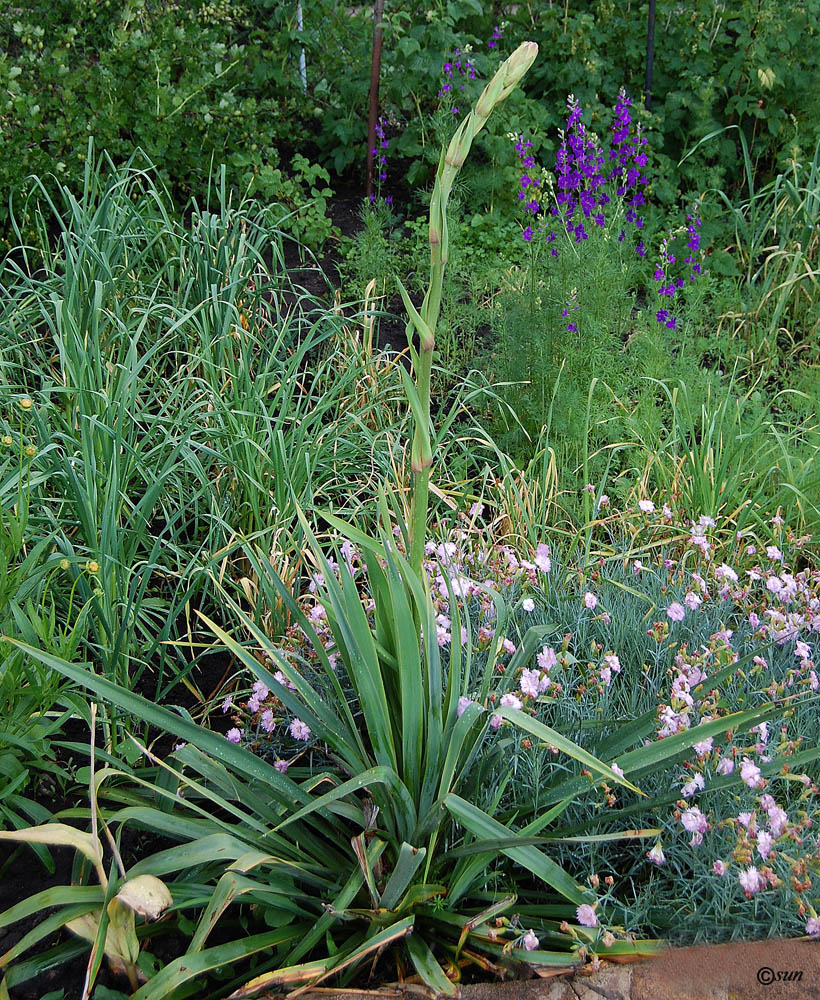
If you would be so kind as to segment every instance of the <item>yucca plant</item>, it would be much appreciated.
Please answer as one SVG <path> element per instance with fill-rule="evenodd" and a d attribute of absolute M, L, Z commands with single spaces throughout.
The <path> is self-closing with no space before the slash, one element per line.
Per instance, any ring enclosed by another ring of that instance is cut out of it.
<path fill-rule="evenodd" d="M 606 743 L 614 759 L 608 764 L 514 707 L 492 709 L 543 747 L 555 747 L 563 756 L 533 804 L 499 820 L 473 803 L 488 798 L 489 695 L 502 693 L 552 626 L 533 627 L 501 674 L 498 645 L 484 661 L 473 658 L 471 638 L 443 659 L 437 646 L 435 613 L 420 581 L 405 589 L 413 573 L 389 535 L 378 540 L 356 535 L 367 556 L 377 624 L 371 629 L 356 584 L 340 559 L 339 579 L 320 555 L 326 588 L 323 599 L 341 658 L 335 669 L 312 625 L 265 560 L 248 550 L 267 601 L 278 591 L 316 652 L 317 667 L 284 655 L 226 594 L 226 601 L 251 637 L 247 647 L 210 622 L 222 642 L 313 732 L 312 762 L 282 773 L 258 755 L 80 667 L 16 642 L 23 651 L 182 743 L 169 759 L 145 749 L 155 768 L 132 770 L 108 757 L 97 781 L 107 827 L 137 827 L 178 843 L 128 867 L 128 878 L 149 874 L 164 881 L 174 899 L 165 922 L 141 932 L 159 938 L 194 921 L 187 951 L 153 974 L 150 950 L 142 953 L 140 969 L 149 978 L 133 997 L 252 997 L 268 989 L 320 983 L 333 974 L 348 982 L 365 961 L 390 949 L 389 977 L 414 969 L 430 987 L 449 995 L 466 965 L 497 972 L 516 963 L 572 969 L 591 951 L 616 956 L 651 954 L 658 942 L 631 940 L 621 933 L 607 946 L 601 939 L 607 904 L 599 906 L 601 924 L 597 931 L 577 923 L 576 908 L 596 906 L 597 896 L 551 858 L 548 846 L 579 835 L 561 825 L 562 815 L 605 781 L 634 792 L 635 809 L 647 809 L 629 776 L 651 777 L 684 758 L 696 742 L 728 731 L 743 732 L 783 710 L 769 705 L 729 715 L 643 747 L 656 722 L 653 712 L 621 725 Z M 62 909 L 40 928 L 39 938 L 99 905 L 98 894 L 54 891 L 0 915 L 3 927 L 47 904 Z M 70 952 L 60 946 L 20 963 L 22 947 L 0 957 L 11 987 Z M 224 942 L 231 925 L 227 910 L 239 901 L 253 906 L 269 929 L 240 924 L 236 940 Z M 656 838 L 658 827 L 608 832 L 603 840 Z M 239 966 L 221 985 L 207 986 L 207 975 L 229 964 Z M 452 629 L 471 628 L 451 591 Z M 501 636 L 508 621 L 505 601 L 492 594 Z M 209 945 L 208 938 L 221 921 L 223 943 Z M 22 830 L 20 840 L 49 836 L 49 824 L 36 835 Z M 507 783 L 504 779 L 489 797 L 499 803 Z M 602 839 L 593 826 L 579 841 Z M 421 619 L 422 643 L 413 626 L 415 614 Z"/>

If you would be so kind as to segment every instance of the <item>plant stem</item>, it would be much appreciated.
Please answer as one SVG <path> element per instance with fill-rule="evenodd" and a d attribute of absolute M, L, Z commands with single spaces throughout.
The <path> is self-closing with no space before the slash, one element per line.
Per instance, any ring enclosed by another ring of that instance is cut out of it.
<path fill-rule="evenodd" d="M 430 471 L 432 464 L 430 421 L 431 372 L 436 329 L 440 313 L 444 273 L 448 257 L 447 203 L 456 177 L 470 150 L 474 138 L 486 123 L 493 109 L 509 95 L 532 64 L 538 52 L 536 43 L 525 42 L 501 65 L 481 95 L 475 106 L 456 131 L 440 160 L 430 204 L 429 226 L 430 260 L 430 279 L 421 309 L 417 312 L 400 280 L 399 287 L 410 318 L 407 328 L 416 384 L 408 389 L 415 420 L 414 436 L 411 451 L 412 491 L 409 533 L 411 567 L 423 578 L 422 569 L 428 510 Z M 412 336 L 414 328 L 420 337 L 419 352 L 414 351 Z"/>

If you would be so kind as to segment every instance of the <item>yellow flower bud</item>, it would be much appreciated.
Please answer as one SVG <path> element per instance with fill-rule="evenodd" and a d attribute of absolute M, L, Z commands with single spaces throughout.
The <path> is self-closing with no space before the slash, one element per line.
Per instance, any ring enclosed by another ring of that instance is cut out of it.
<path fill-rule="evenodd" d="M 25 454 L 29 457 L 33 457 L 36 455 L 37 451 L 36 447 L 33 445 L 28 445 L 25 449 Z"/>
<path fill-rule="evenodd" d="M 26 411 L 31 409 L 33 404 L 31 398 L 27 397 L 20 398 L 20 407 Z"/>
<path fill-rule="evenodd" d="M 99 564 L 94 560 L 90 560 L 86 565 L 88 572 L 92 574 L 96 574 L 99 569 Z"/>
<path fill-rule="evenodd" d="M 62 570 L 67 572 L 70 566 L 69 560 L 64 558 L 60 561 L 59 565 Z"/>
<path fill-rule="evenodd" d="M 2 443 L 7 446 L 11 446 L 13 443 L 13 438 L 9 435 L 4 435 L 2 439 Z"/>

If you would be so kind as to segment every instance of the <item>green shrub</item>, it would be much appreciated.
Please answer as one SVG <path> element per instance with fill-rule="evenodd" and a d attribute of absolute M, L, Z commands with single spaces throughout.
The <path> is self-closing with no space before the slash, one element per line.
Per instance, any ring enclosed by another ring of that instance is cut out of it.
<path fill-rule="evenodd" d="M 302 129 L 294 125 L 310 115 L 310 106 L 299 88 L 291 86 L 277 61 L 288 61 L 288 44 L 256 5 L 204 6 L 195 0 L 172 4 L 151 0 L 108 0 L 104 4 L 65 0 L 59 4 L 37 3 L 23 11 L 7 6 L 0 18 L 0 188 L 14 195 L 32 174 L 42 177 L 52 192 L 58 182 L 74 186 L 84 175 L 89 136 L 118 163 L 126 162 L 138 146 L 158 166 L 160 176 L 182 202 L 205 193 L 214 168 L 226 163 L 233 182 L 244 193 L 251 191 L 282 206 L 282 218 L 289 217 L 292 231 L 319 247 L 331 232 L 324 208 L 330 194 L 328 173 L 307 161 L 294 140 Z M 0 205 L 0 227 L 9 228 L 9 200 Z"/>

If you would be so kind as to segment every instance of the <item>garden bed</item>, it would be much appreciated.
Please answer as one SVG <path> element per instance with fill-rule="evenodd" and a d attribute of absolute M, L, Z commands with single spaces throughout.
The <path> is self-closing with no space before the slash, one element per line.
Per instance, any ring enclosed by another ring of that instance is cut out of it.
<path fill-rule="evenodd" d="M 820 938 L 820 678 L 820 430 L 815 419 L 816 305 L 805 294 L 816 278 L 819 157 L 770 176 L 756 195 L 748 135 L 739 131 L 749 200 L 669 206 L 675 189 L 649 177 L 651 116 L 619 85 L 606 115 L 596 95 L 567 96 L 567 120 L 554 145 L 521 121 L 520 82 L 538 76 L 536 43 L 525 40 L 496 68 L 503 22 L 480 55 L 465 49 L 443 63 L 438 106 L 428 119 L 416 96 L 421 142 L 393 116 L 377 120 L 378 191 L 361 210 L 352 192 L 333 200 L 326 171 L 292 149 L 290 174 L 254 142 L 230 161 L 260 198 L 238 197 L 224 169 L 211 178 L 206 196 L 176 206 L 160 178 L 185 191 L 203 167 L 167 146 L 162 176 L 138 150 L 121 166 L 89 145 L 82 176 L 35 178 L 13 224 L 19 243 L 0 263 L 0 349 L 3 396 L 0 462 L 0 834 L 8 869 L 0 912 L 0 1000 L 64 1000 L 67 989 L 92 1000 L 222 1000 L 389 985 L 376 995 L 661 996 L 688 989 L 756 996 L 746 938 Z M 157 30 L 174 50 L 195 51 L 200 29 L 220 78 L 242 59 L 215 37 L 221 24 L 241 31 L 251 53 L 263 36 L 215 6 L 175 26 L 157 10 L 114 34 L 119 58 Z M 756 947 L 755 983 L 774 992 L 813 972 L 817 942 Z M 15 22 L 12 59 L 43 67 L 41 29 Z M 392 141 L 410 183 L 433 182 L 425 197 L 386 195 Z M 157 53 L 155 127 L 162 132 L 210 83 L 161 109 L 162 71 Z M 414 28 L 393 25 L 410 67 L 425 59 Z M 641 963 L 669 942 L 729 945 Z M 17 878 L 29 849 L 54 881 Z M 249 96 L 242 106 L 263 139 L 262 104 Z M 202 142 L 230 133 L 208 110 Z M 242 115 L 232 88 L 219 109 Z M 756 78 L 770 91 L 778 76 L 761 67 Z M 427 30 L 441 33 L 447 22 L 431 10 Z M 327 79 L 315 93 L 339 97 Z"/>

